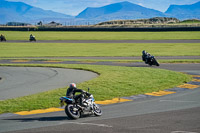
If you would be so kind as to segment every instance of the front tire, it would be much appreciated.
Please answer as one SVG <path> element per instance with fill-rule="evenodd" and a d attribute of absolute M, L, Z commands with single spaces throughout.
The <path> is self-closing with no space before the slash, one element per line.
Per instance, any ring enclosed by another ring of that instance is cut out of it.
<path fill-rule="evenodd" d="M 155 58 L 154 62 L 155 60 L 155 65 L 158 66 L 159 66 L 159 64 Z"/>
<path fill-rule="evenodd" d="M 65 111 L 65 112 L 70 119 L 76 119 L 80 118 L 80 112 L 78 108 L 72 104 L 68 104 L 67 106 L 66 104 Z"/>
<path fill-rule="evenodd" d="M 99 116 L 103 115 L 102 114 L 102 112 L 100 108 L 97 104 L 94 103 L 93 106 L 94 115 Z"/>

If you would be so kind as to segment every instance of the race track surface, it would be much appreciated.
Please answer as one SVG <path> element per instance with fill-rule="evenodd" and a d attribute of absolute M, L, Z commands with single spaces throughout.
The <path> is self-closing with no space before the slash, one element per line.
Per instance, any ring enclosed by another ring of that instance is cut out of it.
<path fill-rule="evenodd" d="M 80 70 L 66 69 L 57 68 L 31 67 L 0 67 L 0 78 L 1 76 L 0 85 L 0 100 L 2 100 L 19 97 L 46 91 L 51 90 L 57 88 L 62 88 L 67 86 L 72 82 L 79 83 L 93 78 L 98 76 L 98 75 L 92 72 Z"/>
<path fill-rule="evenodd" d="M 34 118 L 14 119 L 14 121 L 20 121 L 26 123 L 35 121 L 39 123 L 43 123 L 46 121 L 54 121 L 58 123 L 60 123 L 59 124 L 55 126 L 43 127 L 34 129 L 30 129 L 19 131 L 15 131 L 15 133 L 22 133 L 26 132 L 37 133 L 47 132 L 50 133 L 61 132 L 66 133 L 64 132 L 70 133 L 74 132 L 75 133 L 110 133 L 199 133 L 199 121 L 200 117 L 198 117 L 199 115 L 200 108 L 190 108 L 192 109 L 187 109 L 155 113 L 149 113 L 142 115 L 135 115 L 117 118 L 109 118 L 102 120 L 96 120 L 94 119 L 90 121 L 86 121 L 82 122 L 78 121 L 71 121 L 67 120 L 64 116 L 42 117 Z M 133 113 L 131 114 L 134 114 L 134 110 Z"/>
<path fill-rule="evenodd" d="M 28 59 L 26 60 L 33 59 L 52 59 L 50 60 L 59 59 L 59 60 L 66 59 L 92 59 L 96 60 L 94 59 L 98 60 L 102 59 L 103 60 L 140 60 L 142 59 L 141 56 L 127 56 L 119 57 L 121 56 L 115 57 L 117 56 L 113 57 L 112 56 L 100 57 L 101 56 L 97 57 L 93 56 L 87 57 L 81 57 L 75 56 L 77 57 L 13 57 L 13 61 L 15 59 Z M 156 56 L 156 59 L 161 60 L 168 60 L 183 59 L 200 59 L 200 56 Z M 4 57 L 1 61 L 0 59 L 0 63 L 4 63 L 6 62 L 6 58 Z M 10 58 L 9 56 L 8 58 Z"/>

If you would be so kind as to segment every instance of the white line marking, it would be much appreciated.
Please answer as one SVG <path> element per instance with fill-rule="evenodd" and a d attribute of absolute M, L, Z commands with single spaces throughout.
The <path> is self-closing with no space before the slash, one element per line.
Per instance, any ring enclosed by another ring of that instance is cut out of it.
<path fill-rule="evenodd" d="M 112 126 L 107 125 L 103 124 L 89 123 L 85 123 L 73 122 L 61 122 L 58 124 L 71 124 L 84 125 L 98 126 L 101 127 L 107 127 L 111 128 Z"/>
<path fill-rule="evenodd" d="M 184 131 L 173 131 L 170 133 L 196 133 L 198 132 L 194 132 Z"/>
<path fill-rule="evenodd" d="M 193 102 L 197 102 L 195 101 L 185 101 L 173 100 L 160 100 L 160 102 L 191 102 L 189 103 Z"/>

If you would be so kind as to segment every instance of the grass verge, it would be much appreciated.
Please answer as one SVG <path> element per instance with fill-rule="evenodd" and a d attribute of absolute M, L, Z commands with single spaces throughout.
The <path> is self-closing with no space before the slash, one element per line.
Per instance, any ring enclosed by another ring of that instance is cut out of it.
<path fill-rule="evenodd" d="M 120 44 L 108 43 L 104 44 L 98 43 L 72 43 L 74 44 L 66 43 L 0 43 L 0 57 L 54 57 L 75 56 L 141 56 L 141 51 L 145 50 L 151 53 L 155 56 L 191 56 L 200 55 L 200 43 L 166 43 L 158 44 L 148 43 L 150 44 L 144 43 L 118 43 Z"/>
<path fill-rule="evenodd" d="M 116 66 L 107 66 L 85 65 L 79 65 L 49 64 L 48 65 L 36 64 L 29 65 L 25 64 L 23 65 L 13 65 L 18 66 L 51 67 L 69 68 L 85 70 L 92 71 L 100 74 L 100 76 L 91 80 L 78 84 L 78 88 L 85 89 L 86 91 L 89 86 L 91 88 L 91 92 L 94 96 L 97 101 L 102 100 L 111 99 L 117 97 L 128 96 L 147 93 L 150 92 L 162 90 L 174 87 L 183 83 L 190 81 L 191 77 L 185 74 L 180 73 L 166 70 L 149 68 L 122 67 Z M 28 96 L 20 97 L 19 98 L 0 101 L 0 113 L 4 113 L 13 112 L 33 110 L 38 109 L 42 109 L 52 107 L 59 107 L 59 97 L 65 95 L 67 88 L 60 88 L 53 90 L 49 91 Z M 9 66 L 14 66 L 12 65 L 6 65 Z"/>
<path fill-rule="evenodd" d="M 37 31 L 33 32 L 25 31 L 1 31 L 0 33 L 5 35 L 8 41 L 9 40 L 27 40 L 29 39 L 29 35 L 31 34 L 35 35 L 37 40 L 168 40 L 187 39 L 199 39 L 200 37 L 200 33 L 199 31 L 189 32 L 164 32 L 58 32 L 52 31 L 48 32 L 44 31 Z"/>

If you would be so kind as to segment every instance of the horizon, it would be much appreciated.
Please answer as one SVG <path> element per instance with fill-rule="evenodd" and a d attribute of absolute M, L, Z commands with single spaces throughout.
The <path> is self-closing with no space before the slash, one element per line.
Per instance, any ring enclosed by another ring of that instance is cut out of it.
<path fill-rule="evenodd" d="M 149 8 L 163 12 L 164 12 L 168 9 L 170 5 L 178 5 L 193 4 L 199 2 L 200 0 L 181 0 L 183 1 L 177 0 L 158 0 L 160 1 L 154 0 L 112 0 L 108 0 L 110 1 L 104 0 L 80 0 L 77 4 L 77 1 L 75 0 L 56 0 L 58 1 L 52 0 L 45 0 L 41 1 L 37 0 L 6 0 L 4 1 L 18 2 L 22 2 L 35 7 L 41 8 L 45 10 L 51 10 L 55 12 L 62 13 L 68 15 L 75 16 L 82 12 L 84 10 L 89 7 L 93 7 L 96 8 L 104 6 L 111 4 L 127 1 L 128 2 L 139 5 L 144 7 Z M 172 1 L 174 2 L 169 2 Z M 78 8 L 73 8 L 76 7 Z"/>

